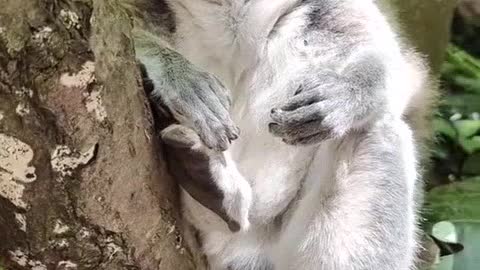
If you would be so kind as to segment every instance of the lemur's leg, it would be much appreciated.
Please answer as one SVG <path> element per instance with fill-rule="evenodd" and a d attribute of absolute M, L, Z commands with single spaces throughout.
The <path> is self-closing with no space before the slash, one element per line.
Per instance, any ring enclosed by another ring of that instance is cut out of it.
<path fill-rule="evenodd" d="M 219 254 L 220 256 L 215 256 L 209 257 L 209 270 L 276 270 L 271 262 L 267 258 L 264 254 L 261 254 L 254 249 L 249 249 L 249 247 L 245 247 L 242 251 L 242 247 L 238 247 L 238 248 L 235 252 L 235 256 L 226 256 L 232 259 L 227 259 L 220 257 L 224 254 Z"/>
<path fill-rule="evenodd" d="M 223 153 L 208 148 L 200 139 L 196 132 L 189 128 L 181 125 L 173 124 L 161 132 L 161 136 L 167 147 L 167 158 L 170 170 L 182 187 L 193 199 L 212 211 L 224 220 L 232 232 L 243 231 L 247 230 L 249 226 L 248 216 L 252 198 L 251 188 L 249 184 L 238 171 L 234 163 L 229 156 L 227 152 Z"/>
<path fill-rule="evenodd" d="M 317 171 L 326 160 L 315 160 L 307 181 L 308 188 L 285 229 L 274 259 L 276 270 L 291 270 L 295 269 L 312 270 L 316 269 L 329 270 L 377 270 L 381 269 L 396 270 L 410 270 L 417 247 L 415 232 L 416 225 L 415 214 L 416 208 L 414 194 L 417 180 L 415 154 L 410 128 L 400 120 L 391 119 L 387 117 L 373 126 L 372 130 L 351 134 L 333 145 L 331 153 L 333 169 L 328 173 Z"/>
<path fill-rule="evenodd" d="M 228 152 L 217 152 L 204 146 L 197 134 L 190 128 L 174 124 L 163 130 L 161 136 L 166 145 L 167 158 L 170 170 L 182 187 L 182 198 L 184 217 L 199 230 L 201 248 L 207 256 L 210 270 L 273 270 L 272 265 L 258 244 L 257 235 L 249 230 L 249 223 L 248 216 L 252 201 L 252 192 L 249 184 L 238 171 Z"/>

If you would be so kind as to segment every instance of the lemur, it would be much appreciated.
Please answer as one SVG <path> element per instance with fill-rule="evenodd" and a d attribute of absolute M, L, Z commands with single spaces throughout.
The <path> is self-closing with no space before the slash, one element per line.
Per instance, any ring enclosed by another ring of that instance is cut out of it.
<path fill-rule="evenodd" d="M 395 28 L 373 0 L 128 0 L 133 9 L 136 56 L 144 66 L 154 88 L 151 97 L 155 104 L 162 104 L 178 122 L 161 131 L 161 137 L 166 145 L 171 171 L 182 186 L 183 216 L 199 231 L 202 247 L 212 270 L 230 270 L 402 270 L 413 269 L 418 248 L 417 229 L 418 195 L 420 191 L 418 136 L 430 95 L 427 89 L 428 68 L 414 50 L 402 42 Z"/>

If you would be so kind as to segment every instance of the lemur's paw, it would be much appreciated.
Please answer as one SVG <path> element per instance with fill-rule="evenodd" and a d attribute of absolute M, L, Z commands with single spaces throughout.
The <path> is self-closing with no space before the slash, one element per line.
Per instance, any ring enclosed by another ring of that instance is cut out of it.
<path fill-rule="evenodd" d="M 231 118 L 229 113 L 230 101 L 228 90 L 212 75 L 208 73 L 192 69 L 183 70 L 178 72 L 182 77 L 170 80 L 165 78 L 163 85 L 155 86 L 164 90 L 159 90 L 161 102 L 167 107 L 177 121 L 181 124 L 192 128 L 208 148 L 218 151 L 225 151 L 229 146 L 230 142 L 238 138 L 239 134 L 239 130 L 236 126 Z"/>
<path fill-rule="evenodd" d="M 362 103 L 367 101 L 357 99 L 360 89 L 355 89 L 341 77 L 335 74 L 326 73 L 324 74 L 316 75 L 315 79 L 309 79 L 305 80 L 292 97 L 278 107 L 272 109 L 270 116 L 273 121 L 269 125 L 269 130 L 274 136 L 282 138 L 285 143 L 295 145 L 305 145 L 314 144 L 330 138 L 338 138 L 343 136 L 349 131 L 353 129 L 366 117 L 370 114 L 370 107 Z"/>
<path fill-rule="evenodd" d="M 200 138 L 196 132 L 189 128 L 181 125 L 173 124 L 161 131 L 161 138 L 164 143 L 172 147 L 184 149 L 200 148 L 202 145 Z"/>

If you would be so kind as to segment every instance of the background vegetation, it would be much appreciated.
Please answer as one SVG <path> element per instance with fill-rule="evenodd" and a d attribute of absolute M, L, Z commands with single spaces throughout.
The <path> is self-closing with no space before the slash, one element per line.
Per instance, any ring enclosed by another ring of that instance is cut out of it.
<path fill-rule="evenodd" d="M 480 27 L 471 24 L 459 23 L 462 18 L 457 14 L 453 27 L 452 42 L 447 51 L 445 62 L 442 69 L 442 79 L 443 97 L 434 121 L 436 137 L 436 142 L 433 152 L 433 165 L 427 186 L 429 191 L 428 201 L 432 209 L 427 217 L 431 223 L 449 218 L 471 218 L 480 219 L 480 59 L 480 47 L 472 46 L 472 42 L 480 46 Z"/>
<path fill-rule="evenodd" d="M 441 79 L 444 95 L 434 120 L 436 144 L 433 150 L 433 163 L 427 185 L 426 205 L 424 212 L 427 230 L 431 232 L 440 249 L 441 255 L 447 255 L 432 269 L 453 270 L 468 270 L 479 269 L 480 265 L 480 59 L 480 25 L 477 18 L 468 18 L 458 11 L 453 21 L 451 43 L 447 50 L 445 61 L 442 68 Z M 460 243 L 462 247 L 442 245 L 446 243 Z"/>

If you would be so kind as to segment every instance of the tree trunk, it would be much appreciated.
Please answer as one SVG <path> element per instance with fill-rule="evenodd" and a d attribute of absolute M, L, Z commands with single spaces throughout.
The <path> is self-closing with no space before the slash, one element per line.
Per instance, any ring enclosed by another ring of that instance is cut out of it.
<path fill-rule="evenodd" d="M 156 136 L 148 103 L 145 98 L 132 44 L 130 16 L 119 5 L 119 0 L 0 0 L 0 269 L 71 269 L 203 269 L 204 263 L 198 251 L 188 250 L 184 244 L 185 240 L 178 218 L 177 190 L 167 171 Z M 419 9 L 414 13 L 400 13 L 415 18 L 413 38 L 425 31 L 431 39 L 417 43 L 421 49 L 432 54 L 432 62 L 437 66 L 447 38 L 447 25 L 450 19 L 448 11 L 442 19 L 436 8 L 433 14 L 427 9 Z M 415 19 L 437 25 L 436 20 L 441 27 L 427 28 Z M 437 1 L 415 0 L 410 2 L 441 3 Z M 437 45 L 433 37 L 440 37 Z M 424 11 L 429 17 L 422 17 Z"/>
<path fill-rule="evenodd" d="M 141 87 L 141 80 L 134 57 L 131 35 L 131 20 L 115 0 L 90 1 L 16 0 L 3 0 L 0 5 L 0 263 L 9 269 L 70 269 L 197 269 L 195 257 L 185 247 L 176 218 L 176 189 L 160 156 L 149 107 Z M 93 41 L 89 43 L 88 38 L 91 33 Z"/>
<path fill-rule="evenodd" d="M 428 58 L 431 67 L 434 73 L 438 73 L 444 58 L 445 49 L 450 39 L 450 28 L 454 10 L 457 4 L 457 0 L 375 0 L 383 5 L 386 12 L 393 12 L 397 26 L 411 44 Z"/>

